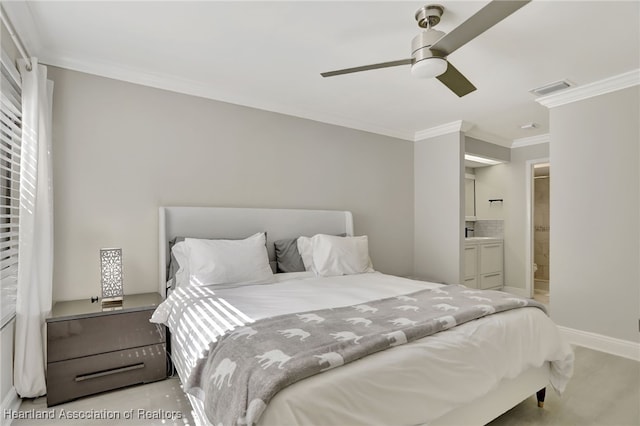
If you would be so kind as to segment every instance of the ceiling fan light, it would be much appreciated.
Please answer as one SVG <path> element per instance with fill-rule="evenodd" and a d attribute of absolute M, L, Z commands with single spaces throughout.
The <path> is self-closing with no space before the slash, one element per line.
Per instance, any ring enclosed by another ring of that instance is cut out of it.
<path fill-rule="evenodd" d="M 436 57 L 430 57 L 419 61 L 412 65 L 411 72 L 414 77 L 421 78 L 433 78 L 438 76 L 444 73 L 447 69 L 448 65 L 446 60 L 442 58 Z"/>

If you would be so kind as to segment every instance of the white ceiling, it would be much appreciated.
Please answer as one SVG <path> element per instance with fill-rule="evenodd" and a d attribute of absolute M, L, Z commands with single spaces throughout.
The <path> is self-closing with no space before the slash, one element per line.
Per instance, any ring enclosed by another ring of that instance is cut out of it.
<path fill-rule="evenodd" d="M 479 89 L 460 99 L 438 81 L 413 79 L 408 66 L 384 69 L 323 79 L 319 72 L 410 57 L 410 41 L 419 31 L 413 15 L 425 2 L 376 1 L 270 2 L 105 2 L 9 1 L 2 4 L 31 54 L 43 63 L 210 98 L 413 140 L 416 132 L 461 120 L 474 126 L 469 134 L 508 146 L 514 140 L 548 133 L 548 110 L 536 102 L 529 90 L 565 78 L 580 86 L 640 68 L 640 1 L 534 1 L 448 56 L 450 61 Z M 441 0 L 446 10 L 437 29 L 447 32 L 456 27 L 488 2 Z M 519 125 L 534 122 L 540 127 L 523 131 Z"/>

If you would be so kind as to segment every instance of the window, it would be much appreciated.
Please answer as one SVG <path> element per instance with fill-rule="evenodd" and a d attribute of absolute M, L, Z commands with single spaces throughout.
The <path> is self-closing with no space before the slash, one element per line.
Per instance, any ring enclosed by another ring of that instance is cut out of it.
<path fill-rule="evenodd" d="M 18 240 L 19 220 L 21 130 L 21 79 L 13 61 L 3 49 L 1 59 L 0 93 L 0 293 L 0 318 L 2 327 L 14 317 L 15 312 L 17 285 L 19 244 Z"/>

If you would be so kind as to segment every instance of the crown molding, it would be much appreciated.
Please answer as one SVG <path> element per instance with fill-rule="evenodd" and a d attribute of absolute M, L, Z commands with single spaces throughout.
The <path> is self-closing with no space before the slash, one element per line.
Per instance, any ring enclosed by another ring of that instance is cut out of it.
<path fill-rule="evenodd" d="M 471 129 L 474 125 L 470 123 L 463 120 L 459 120 L 452 122 L 448 123 L 415 132 L 413 140 L 417 142 L 418 141 L 456 132 L 466 132 Z"/>
<path fill-rule="evenodd" d="M 636 69 L 631 71 L 577 87 L 564 90 L 557 93 L 537 98 L 535 101 L 548 108 L 553 108 L 593 97 L 609 93 L 637 85 L 640 85 L 640 69 Z"/>
<path fill-rule="evenodd" d="M 511 148 L 517 148 L 534 145 L 546 143 L 550 143 L 550 134 L 546 134 L 538 135 L 529 137 L 521 138 L 513 140 Z"/>

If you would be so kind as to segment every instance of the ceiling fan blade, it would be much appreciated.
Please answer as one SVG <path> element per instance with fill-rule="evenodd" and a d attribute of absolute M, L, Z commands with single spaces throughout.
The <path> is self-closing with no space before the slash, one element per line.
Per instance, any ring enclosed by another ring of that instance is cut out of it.
<path fill-rule="evenodd" d="M 450 63 L 448 64 L 447 70 L 442 74 L 436 77 L 439 80 L 459 97 L 462 97 L 476 90 L 476 87 Z"/>
<path fill-rule="evenodd" d="M 412 59 L 404 59 L 400 60 L 387 62 L 369 65 L 356 67 L 333 71 L 321 73 L 321 77 L 328 77 L 358 72 L 376 69 L 406 65 L 412 64 Z"/>
<path fill-rule="evenodd" d="M 512 1 L 500 0 L 494 0 L 488 4 L 460 25 L 432 45 L 431 49 L 442 53 L 447 56 L 462 46 L 487 30 L 530 2 L 532 0 L 516 0 Z"/>

